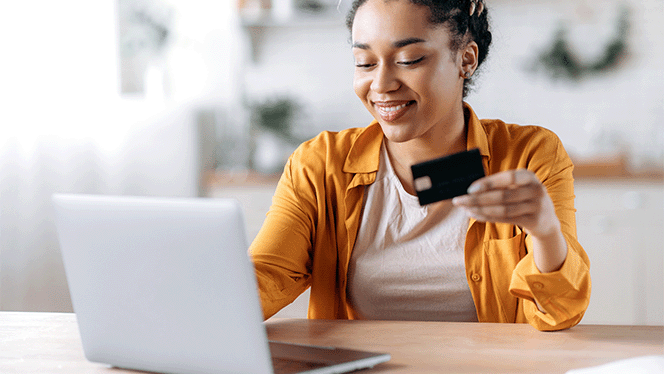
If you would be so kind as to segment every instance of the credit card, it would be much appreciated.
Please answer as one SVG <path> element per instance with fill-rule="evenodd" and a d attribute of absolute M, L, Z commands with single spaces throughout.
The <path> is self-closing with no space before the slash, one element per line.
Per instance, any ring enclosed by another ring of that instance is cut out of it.
<path fill-rule="evenodd" d="M 420 205 L 424 205 L 466 194 L 469 186 L 476 180 L 485 176 L 485 174 L 479 149 L 472 149 L 410 166 L 413 175 L 414 185 Z"/>

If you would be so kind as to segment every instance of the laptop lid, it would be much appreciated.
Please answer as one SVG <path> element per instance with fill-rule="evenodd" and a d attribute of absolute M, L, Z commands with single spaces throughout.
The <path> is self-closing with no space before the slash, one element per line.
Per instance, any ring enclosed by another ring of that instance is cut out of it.
<path fill-rule="evenodd" d="M 243 215 L 238 202 L 232 199 L 196 199 L 55 194 L 53 198 L 59 240 L 73 307 L 76 314 L 85 355 L 88 360 L 124 368 L 170 373 L 272 373 L 273 363 L 279 363 L 274 372 L 341 373 L 373 366 L 390 359 L 390 355 L 328 347 L 312 347 L 267 341 L 253 267 L 248 257 Z"/>
<path fill-rule="evenodd" d="M 242 213 L 238 203 L 233 200 L 219 199 L 173 199 L 70 195 L 53 195 L 56 222 L 67 279 L 86 357 L 91 361 L 127 368 L 161 372 L 193 373 L 222 372 L 245 373 L 272 373 L 269 350 L 252 267 L 248 257 Z"/>

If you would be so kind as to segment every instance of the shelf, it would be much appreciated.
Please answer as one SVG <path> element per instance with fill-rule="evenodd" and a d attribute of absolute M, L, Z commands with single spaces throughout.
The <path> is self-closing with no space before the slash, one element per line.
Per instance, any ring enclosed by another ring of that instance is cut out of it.
<path fill-rule="evenodd" d="M 253 17 L 241 15 L 241 24 L 243 28 L 300 28 L 323 27 L 345 27 L 345 20 L 342 15 L 332 12 L 326 12 L 318 14 L 296 14 L 286 19 L 277 18 L 268 13 L 258 16 Z"/>
<path fill-rule="evenodd" d="M 269 11 L 265 11 L 260 14 L 250 15 L 240 13 L 241 25 L 249 34 L 251 45 L 251 56 L 253 63 L 258 60 L 258 51 L 264 35 L 278 29 L 285 30 L 309 29 L 318 28 L 345 28 L 345 17 L 334 9 L 314 14 L 300 11 L 295 11 L 291 17 L 285 18 L 274 17 Z"/>
<path fill-rule="evenodd" d="M 630 167 L 628 158 L 624 155 L 619 154 L 606 157 L 598 157 L 594 159 L 573 159 L 574 167 L 574 178 L 578 180 L 584 179 L 619 180 L 629 180 L 633 182 L 639 181 L 650 182 L 664 182 L 664 170 L 658 167 L 653 166 L 636 170 Z"/>
<path fill-rule="evenodd" d="M 204 173 L 202 180 L 205 189 L 209 191 L 232 186 L 237 187 L 266 186 L 276 186 L 282 173 L 270 174 L 266 174 L 251 170 L 238 170 L 234 171 L 224 170 L 211 170 Z"/>

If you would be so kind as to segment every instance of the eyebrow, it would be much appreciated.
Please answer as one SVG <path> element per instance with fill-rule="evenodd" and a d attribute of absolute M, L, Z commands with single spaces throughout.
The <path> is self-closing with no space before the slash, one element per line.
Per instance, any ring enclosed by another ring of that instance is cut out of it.
<path fill-rule="evenodd" d="M 411 37 L 393 42 L 392 45 L 396 48 L 400 48 L 413 44 L 427 42 L 423 39 L 414 37 Z M 367 44 L 363 43 L 359 43 L 355 42 L 357 43 L 353 43 L 352 47 L 355 48 L 366 50 L 370 50 L 372 48 Z"/>

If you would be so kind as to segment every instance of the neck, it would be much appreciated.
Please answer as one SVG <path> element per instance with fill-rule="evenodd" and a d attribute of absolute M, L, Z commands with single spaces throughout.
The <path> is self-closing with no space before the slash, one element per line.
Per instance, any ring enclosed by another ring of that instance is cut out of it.
<path fill-rule="evenodd" d="M 453 122 L 443 126 L 437 126 L 424 136 L 404 142 L 397 143 L 385 138 L 386 147 L 396 174 L 401 181 L 406 191 L 414 195 L 415 191 L 412 182 L 412 174 L 409 166 L 414 164 L 449 155 L 466 150 L 467 144 L 467 127 L 463 109 Z"/>

